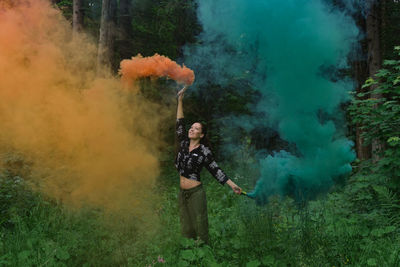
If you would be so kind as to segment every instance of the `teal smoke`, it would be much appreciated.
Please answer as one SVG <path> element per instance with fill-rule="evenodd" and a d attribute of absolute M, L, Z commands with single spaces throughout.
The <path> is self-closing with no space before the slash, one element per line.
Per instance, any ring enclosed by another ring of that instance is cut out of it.
<path fill-rule="evenodd" d="M 265 203 L 271 194 L 289 194 L 302 199 L 328 189 L 335 180 L 349 173 L 352 169 L 350 164 L 354 159 L 353 144 L 345 136 L 343 115 L 339 105 L 349 100 L 349 93 L 353 88 L 353 82 L 347 79 L 338 79 L 337 69 L 347 69 L 347 57 L 359 35 L 358 29 L 351 17 L 333 7 L 325 0 L 203 0 L 198 2 L 198 16 L 203 26 L 202 45 L 186 49 L 185 62 L 196 70 L 202 67 L 194 62 L 200 62 L 206 58 L 213 63 L 208 76 L 203 78 L 197 74 L 198 83 L 205 82 L 210 78 L 223 81 L 226 77 L 222 72 L 234 75 L 248 74 L 254 86 L 262 93 L 263 99 L 257 107 L 258 111 L 268 114 L 263 123 L 277 130 L 281 138 L 296 145 L 296 152 L 276 151 L 260 160 L 261 175 L 251 195 L 255 197 L 259 203 Z M 227 53 L 223 47 L 227 44 L 235 48 L 233 53 Z M 223 39 L 223 43 L 216 40 Z"/>

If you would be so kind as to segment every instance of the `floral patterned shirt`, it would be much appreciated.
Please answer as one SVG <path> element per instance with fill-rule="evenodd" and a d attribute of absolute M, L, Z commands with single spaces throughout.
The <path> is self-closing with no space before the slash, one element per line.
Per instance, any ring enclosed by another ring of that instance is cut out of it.
<path fill-rule="evenodd" d="M 190 140 L 188 137 L 188 133 L 185 128 L 184 118 L 180 118 L 182 119 L 177 119 L 176 126 L 176 133 L 178 140 L 179 144 L 179 148 L 177 156 L 175 161 L 175 165 L 180 175 L 186 178 L 198 181 L 200 181 L 200 173 L 204 165 L 210 173 L 223 185 L 224 185 L 229 178 L 227 176 L 219 167 L 215 161 L 212 154 L 210 148 L 202 144 L 198 147 L 189 152 L 189 148 Z"/>

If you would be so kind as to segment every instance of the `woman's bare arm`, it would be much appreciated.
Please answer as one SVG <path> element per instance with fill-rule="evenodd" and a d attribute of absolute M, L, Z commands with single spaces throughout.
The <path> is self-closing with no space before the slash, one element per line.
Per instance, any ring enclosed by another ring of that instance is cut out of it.
<path fill-rule="evenodd" d="M 184 86 L 178 93 L 178 100 L 177 115 L 177 119 L 179 119 L 184 118 L 183 107 L 183 97 L 185 92 L 187 88 L 187 86 Z"/>

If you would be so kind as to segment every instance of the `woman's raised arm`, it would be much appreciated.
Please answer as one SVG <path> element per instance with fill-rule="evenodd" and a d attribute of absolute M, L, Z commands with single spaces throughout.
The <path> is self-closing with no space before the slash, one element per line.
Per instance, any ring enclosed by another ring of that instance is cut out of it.
<path fill-rule="evenodd" d="M 185 92 L 187 88 L 187 86 L 185 86 L 178 92 L 177 96 L 178 94 L 178 100 L 177 115 L 177 119 L 179 119 L 184 118 L 183 107 L 183 97 Z"/>

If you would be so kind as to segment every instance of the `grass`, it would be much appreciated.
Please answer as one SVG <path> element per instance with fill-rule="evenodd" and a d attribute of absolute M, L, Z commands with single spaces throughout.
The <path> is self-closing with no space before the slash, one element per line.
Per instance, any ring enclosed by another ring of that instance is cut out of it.
<path fill-rule="evenodd" d="M 1 177 L 0 194 L 1 213 L 0 244 L 0 266 L 221 266 L 398 266 L 400 262 L 399 254 L 400 248 L 398 201 L 395 195 L 384 187 L 378 176 L 362 175 L 352 177 L 344 188 L 340 188 L 321 199 L 310 202 L 301 209 L 292 199 L 273 197 L 267 206 L 256 206 L 252 200 L 241 196 L 234 195 L 228 186 L 221 187 L 209 174 L 203 173 L 203 179 L 208 199 L 210 246 L 203 245 L 198 241 L 182 238 L 180 234 L 177 201 L 178 185 L 176 171 L 171 167 L 164 167 L 163 172 L 159 179 L 158 187 L 154 189 L 154 193 L 159 195 L 162 201 L 155 210 L 159 220 L 152 228 L 143 228 L 137 218 L 106 213 L 100 209 L 88 208 L 76 211 L 54 202 L 37 193 L 31 192 L 20 177 L 15 178 L 4 172 Z M 239 178 L 244 174 L 225 167 L 228 173 L 235 173 Z"/>

